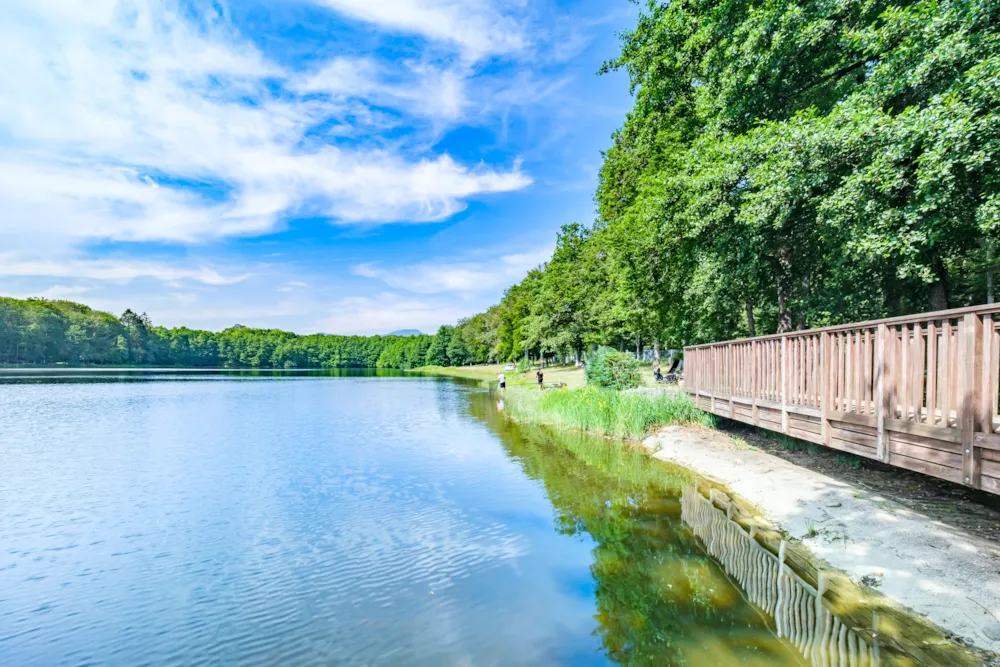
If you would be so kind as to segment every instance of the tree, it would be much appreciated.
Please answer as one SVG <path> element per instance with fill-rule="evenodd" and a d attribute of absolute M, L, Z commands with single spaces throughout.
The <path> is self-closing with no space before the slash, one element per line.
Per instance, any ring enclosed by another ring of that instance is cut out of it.
<path fill-rule="evenodd" d="M 454 327 L 448 326 L 441 326 L 438 330 L 427 350 L 425 360 L 425 364 L 429 366 L 447 366 L 450 362 L 448 352 Z"/>

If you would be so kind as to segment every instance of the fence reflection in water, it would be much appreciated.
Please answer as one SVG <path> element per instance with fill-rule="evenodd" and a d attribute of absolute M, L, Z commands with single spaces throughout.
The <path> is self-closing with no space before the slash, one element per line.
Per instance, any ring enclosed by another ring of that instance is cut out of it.
<path fill-rule="evenodd" d="M 823 572 L 819 573 L 818 590 L 799 577 L 784 561 L 785 542 L 777 556 L 758 544 L 753 534 L 731 519 L 731 507 L 722 493 L 723 504 L 729 509 L 725 512 L 716 507 L 712 499 L 703 496 L 696 486 L 689 486 L 682 492 L 682 519 L 702 541 L 707 550 L 740 585 L 751 602 L 774 619 L 778 636 L 791 642 L 812 664 L 821 666 L 874 667 L 880 665 L 879 645 L 876 632 L 871 643 L 848 626 L 829 610 L 821 592 L 826 590 L 826 578 Z M 712 490 L 713 497 L 720 492 Z"/>

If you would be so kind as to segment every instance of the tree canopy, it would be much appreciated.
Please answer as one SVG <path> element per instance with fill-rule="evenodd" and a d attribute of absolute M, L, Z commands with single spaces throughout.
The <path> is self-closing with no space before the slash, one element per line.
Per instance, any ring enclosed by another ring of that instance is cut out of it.
<path fill-rule="evenodd" d="M 303 336 L 279 330 L 257 329 L 236 325 L 220 332 L 154 326 L 147 314 L 126 310 L 119 318 L 74 302 L 37 299 L 23 300 L 0 298 L 0 364 L 148 364 L 176 366 L 248 368 L 410 368 L 424 365 L 432 336 L 344 336 L 319 334 Z"/>

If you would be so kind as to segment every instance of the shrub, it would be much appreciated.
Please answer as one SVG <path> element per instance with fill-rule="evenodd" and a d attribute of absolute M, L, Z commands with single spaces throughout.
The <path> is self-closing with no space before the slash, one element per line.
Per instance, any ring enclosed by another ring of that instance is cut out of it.
<path fill-rule="evenodd" d="M 586 368 L 587 384 L 606 389 L 623 390 L 638 387 L 641 383 L 638 360 L 629 354 L 617 351 L 608 347 L 600 347 L 589 359 Z"/>

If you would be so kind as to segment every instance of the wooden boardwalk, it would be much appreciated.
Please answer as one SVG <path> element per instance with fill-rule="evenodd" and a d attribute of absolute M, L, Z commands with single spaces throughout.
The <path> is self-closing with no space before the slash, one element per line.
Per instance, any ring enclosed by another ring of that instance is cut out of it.
<path fill-rule="evenodd" d="M 1000 494 L 1000 419 L 998 412 L 998 370 L 1000 366 L 1000 303 L 755 338 L 721 342 L 685 348 L 685 388 L 702 410 L 822 445 L 994 493 Z"/>

